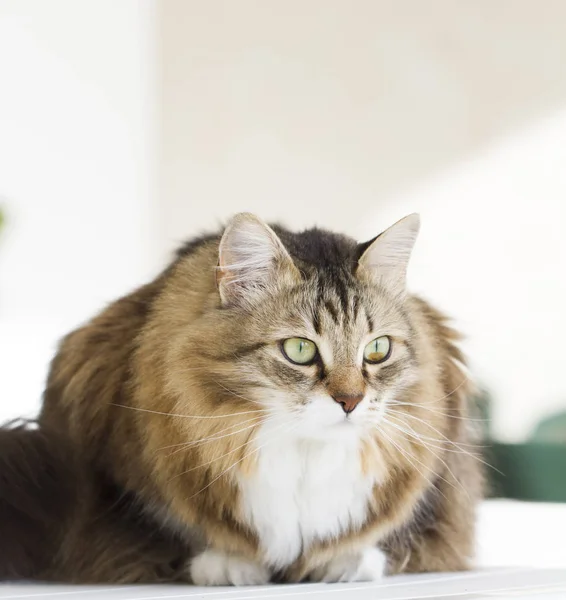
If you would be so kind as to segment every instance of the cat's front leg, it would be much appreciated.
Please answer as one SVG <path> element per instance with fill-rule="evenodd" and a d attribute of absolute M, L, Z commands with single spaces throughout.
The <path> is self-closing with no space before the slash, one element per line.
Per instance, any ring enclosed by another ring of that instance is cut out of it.
<path fill-rule="evenodd" d="M 267 584 L 270 580 L 270 574 L 267 568 L 260 564 L 246 558 L 216 550 L 209 549 L 192 559 L 189 568 L 190 579 L 195 585 L 204 586 L 222 586 L 233 585 L 238 586 Z"/>
<path fill-rule="evenodd" d="M 375 581 L 381 579 L 384 575 L 387 562 L 386 556 L 382 551 L 375 547 L 370 547 L 359 552 L 347 554 L 342 554 L 332 559 L 324 565 L 313 570 L 309 577 L 310 581 L 315 582 L 325 582 L 329 583 L 340 582 Z"/>

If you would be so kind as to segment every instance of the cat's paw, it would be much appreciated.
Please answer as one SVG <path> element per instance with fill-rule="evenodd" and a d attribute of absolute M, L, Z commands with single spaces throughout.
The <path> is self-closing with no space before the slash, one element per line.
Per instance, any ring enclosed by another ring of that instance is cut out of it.
<path fill-rule="evenodd" d="M 213 550 L 207 550 L 192 560 L 189 569 L 190 576 L 193 583 L 200 586 L 214 586 L 233 585 L 238 586 L 267 584 L 270 580 L 269 571 L 263 566 L 243 558 Z"/>
<path fill-rule="evenodd" d="M 337 582 L 352 582 L 375 581 L 381 579 L 384 574 L 387 560 L 385 554 L 377 548 L 371 547 L 359 553 L 343 555 L 337 557 L 322 567 L 317 568 L 312 572 L 310 577 L 311 581 L 332 583 Z"/>

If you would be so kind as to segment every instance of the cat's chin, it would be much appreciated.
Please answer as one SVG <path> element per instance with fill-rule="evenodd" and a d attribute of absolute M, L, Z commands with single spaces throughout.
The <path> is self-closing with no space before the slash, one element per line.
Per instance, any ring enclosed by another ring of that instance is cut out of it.
<path fill-rule="evenodd" d="M 345 416 L 344 418 L 331 425 L 328 427 L 329 431 L 346 431 L 350 432 L 356 429 L 356 424 L 352 420 Z"/>
<path fill-rule="evenodd" d="M 336 440 L 353 441 L 361 438 L 361 429 L 351 420 L 344 417 L 334 422 L 322 425 L 320 424 L 314 424 L 311 426 L 306 425 L 298 429 L 296 432 L 297 437 L 307 440 L 326 441 L 338 441 Z"/>
<path fill-rule="evenodd" d="M 361 434 L 360 426 L 348 418 L 344 418 L 344 419 L 328 427 L 325 433 L 329 437 L 337 438 L 335 437 L 359 438 Z"/>

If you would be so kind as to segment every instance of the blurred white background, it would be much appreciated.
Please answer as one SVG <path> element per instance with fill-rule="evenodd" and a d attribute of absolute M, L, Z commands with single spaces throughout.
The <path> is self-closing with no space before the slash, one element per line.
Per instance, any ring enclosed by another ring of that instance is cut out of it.
<path fill-rule="evenodd" d="M 8 224 L 0 236 L 0 420 L 37 411 L 48 361 L 59 337 L 118 295 L 153 276 L 178 242 L 245 209 L 296 227 L 318 224 L 367 240 L 406 212 L 417 210 L 424 219 L 411 273 L 412 288 L 439 303 L 465 332 L 474 370 L 495 396 L 495 432 L 501 439 L 522 440 L 540 417 L 566 405 L 566 383 L 561 372 L 566 334 L 566 207 L 566 4 L 560 0 L 434 1 L 311 0 L 303 2 L 148 0 L 0 0 L 0 199 Z"/>

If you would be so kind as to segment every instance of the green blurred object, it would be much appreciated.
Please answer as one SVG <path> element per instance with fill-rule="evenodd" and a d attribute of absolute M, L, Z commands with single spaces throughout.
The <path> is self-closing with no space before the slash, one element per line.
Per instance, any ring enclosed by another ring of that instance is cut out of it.
<path fill-rule="evenodd" d="M 561 412 L 546 418 L 538 424 L 531 437 L 527 442 L 520 444 L 507 444 L 494 441 L 488 436 L 489 447 L 485 455 L 485 460 L 502 473 L 489 469 L 489 479 L 491 496 L 530 501 L 551 502 L 566 502 L 566 412 Z"/>
<path fill-rule="evenodd" d="M 555 444 L 564 444 L 566 448 L 566 412 L 562 412 L 551 416 L 541 421 L 535 430 L 532 436 L 532 441 L 537 442 Z M 566 478 L 566 471 L 563 476 Z"/>
<path fill-rule="evenodd" d="M 492 496 L 530 501 L 551 502 L 566 502 L 566 445 L 560 444 L 531 442 L 523 444 L 511 444 L 493 443 L 486 457 L 488 462 L 502 473 L 490 469 L 490 491 Z"/>

